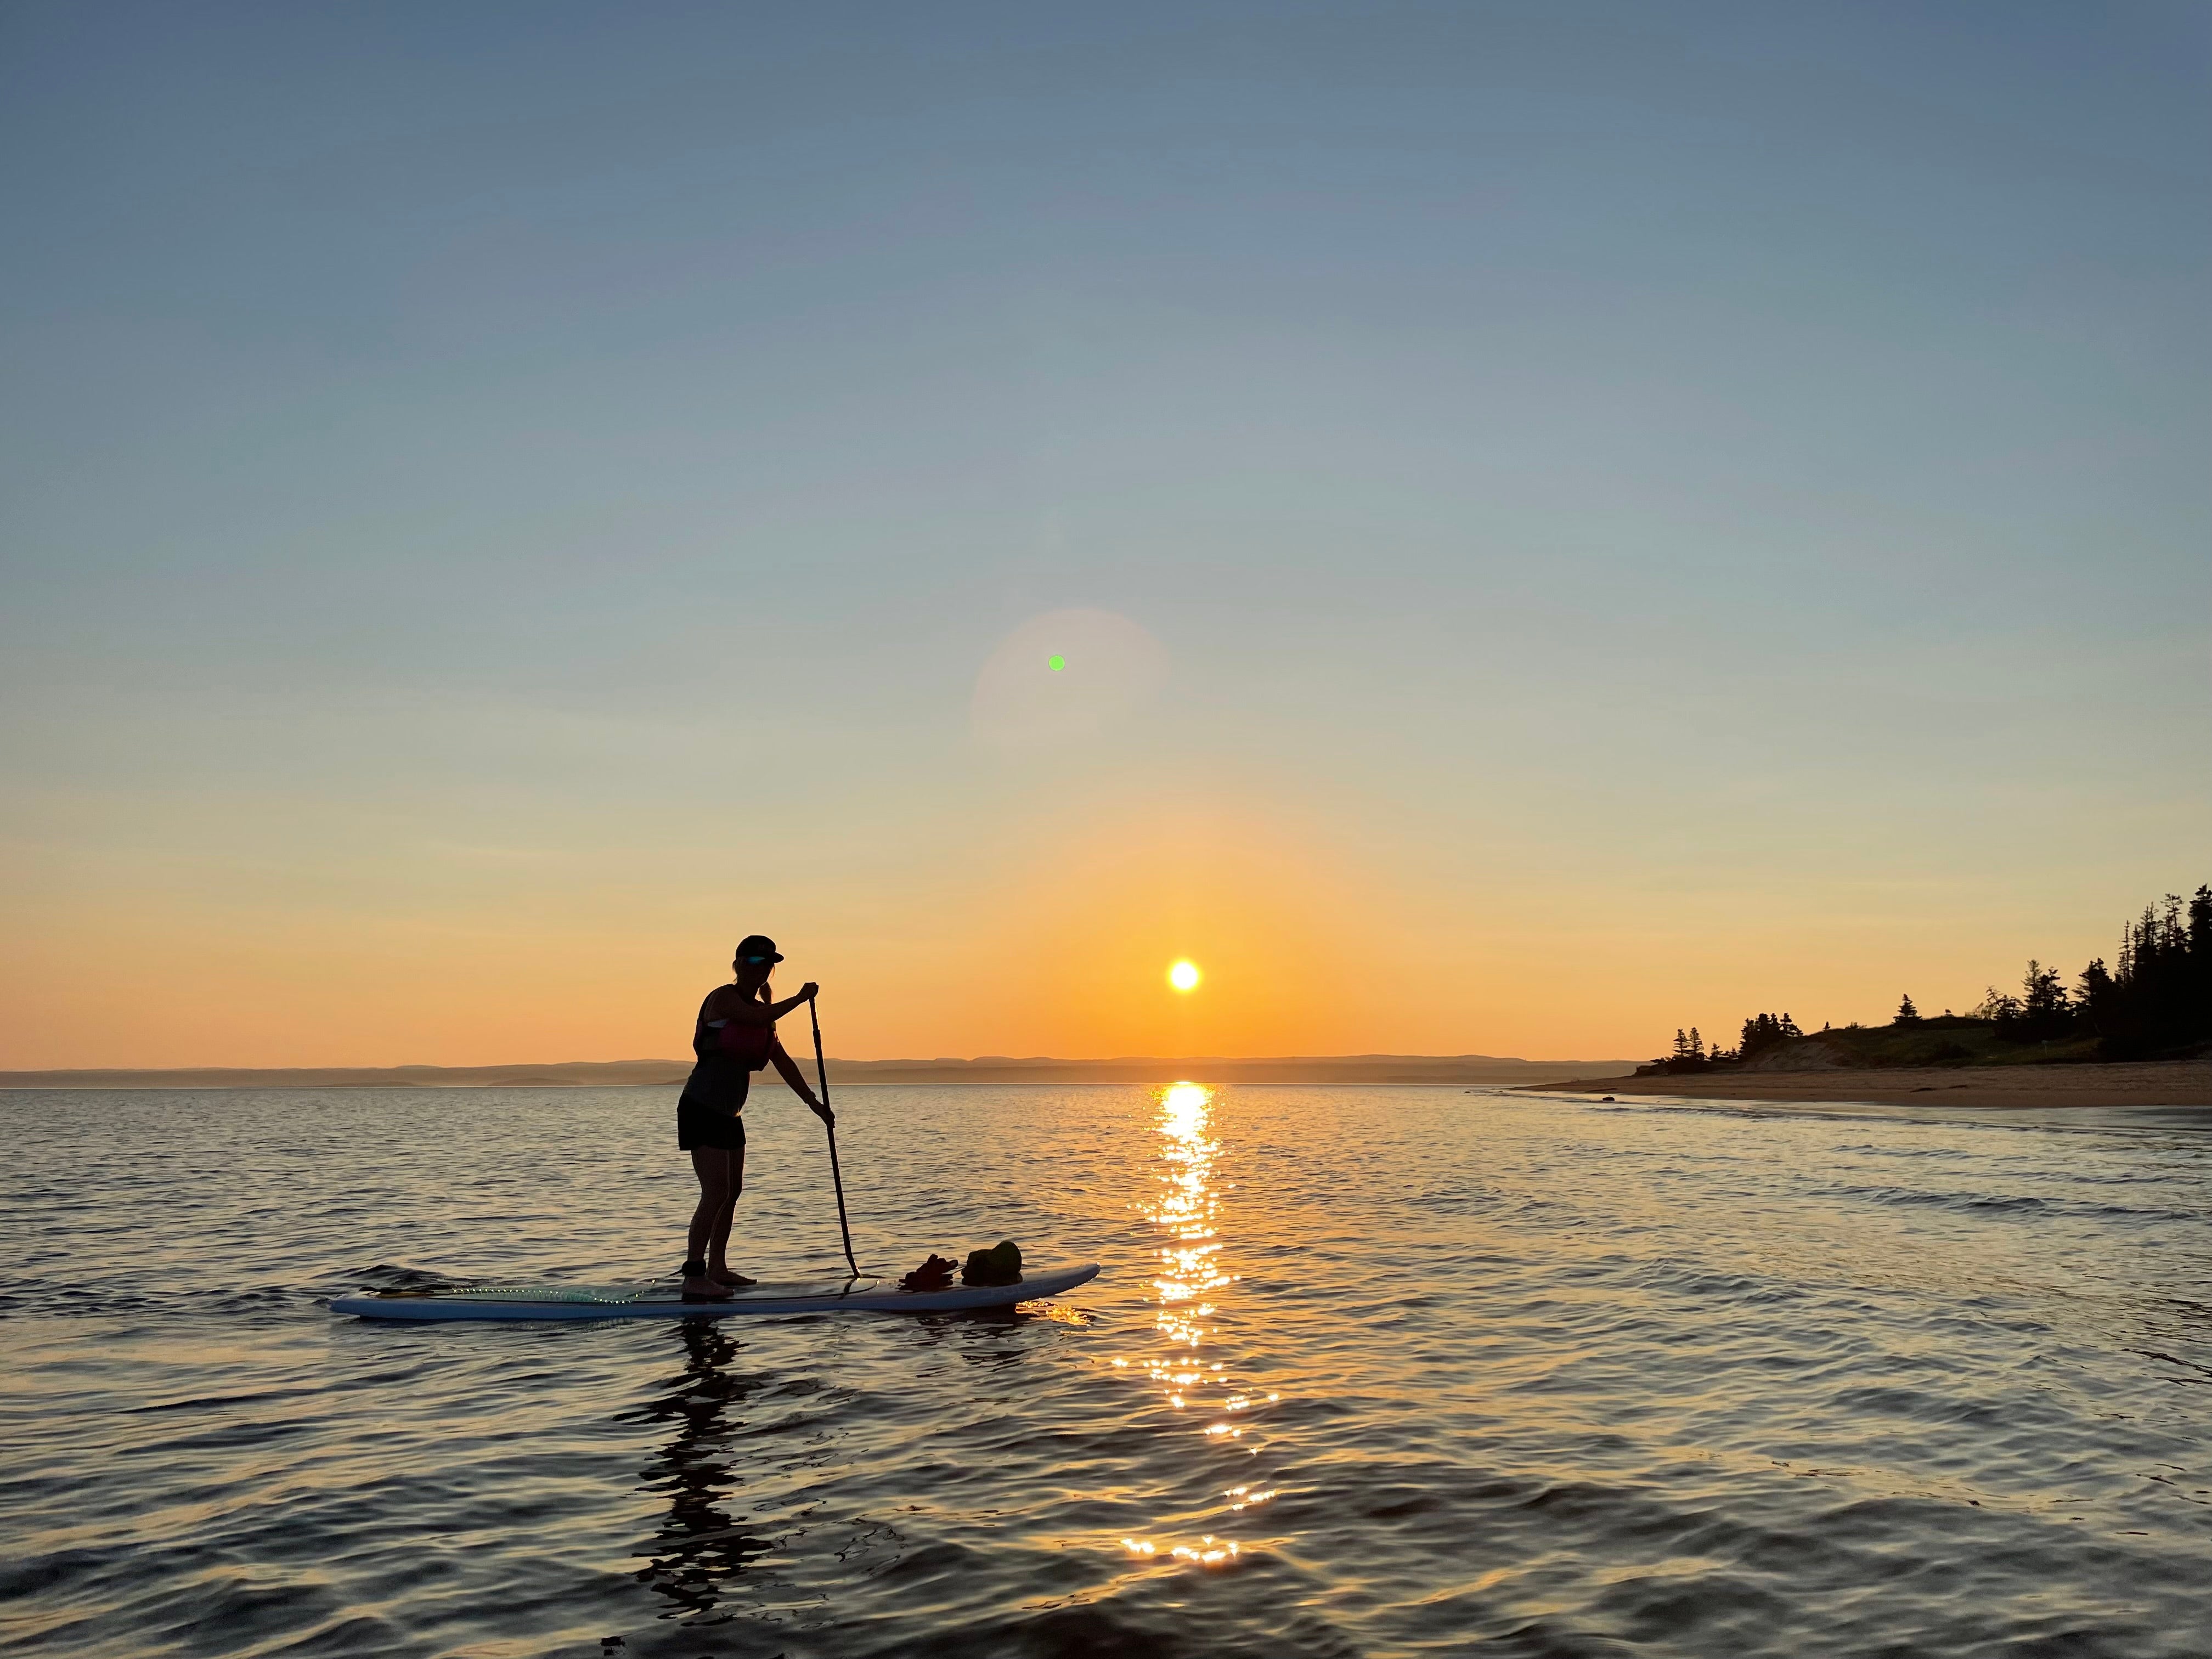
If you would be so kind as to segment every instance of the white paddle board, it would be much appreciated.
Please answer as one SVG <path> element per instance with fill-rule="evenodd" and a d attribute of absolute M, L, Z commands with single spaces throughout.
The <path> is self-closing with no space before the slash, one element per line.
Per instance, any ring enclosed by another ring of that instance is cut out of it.
<path fill-rule="evenodd" d="M 389 1320 L 535 1321 L 655 1317 L 712 1317 L 852 1311 L 917 1314 L 1003 1307 L 1060 1294 L 1090 1280 L 1101 1271 L 1097 1263 L 1054 1265 L 1029 1271 L 1014 1285 L 993 1286 L 954 1285 L 940 1291 L 908 1291 L 890 1279 L 872 1278 L 762 1282 L 735 1291 L 727 1300 L 685 1301 L 674 1284 L 581 1285 L 557 1284 L 367 1293 L 335 1298 L 329 1304 L 332 1314 Z"/>

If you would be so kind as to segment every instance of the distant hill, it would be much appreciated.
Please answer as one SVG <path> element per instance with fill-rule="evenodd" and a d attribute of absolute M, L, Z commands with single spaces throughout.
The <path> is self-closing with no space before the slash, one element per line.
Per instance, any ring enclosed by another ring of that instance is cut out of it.
<path fill-rule="evenodd" d="M 1367 1054 L 1277 1058 L 1124 1057 L 1096 1060 L 988 1056 L 969 1059 L 829 1060 L 832 1087 L 872 1085 L 1092 1084 L 1149 1085 L 1186 1079 L 1212 1083 L 1495 1085 L 1530 1084 L 1631 1067 L 1633 1061 L 1599 1060 L 1531 1061 L 1510 1057 Z M 670 1085 L 682 1081 L 690 1066 L 684 1060 L 641 1060 L 461 1067 L 100 1069 L 0 1072 L 0 1089 L 287 1089 L 599 1086 Z"/>
<path fill-rule="evenodd" d="M 1214 1083 L 1278 1083 L 1509 1084 L 1567 1078 L 1585 1068 L 1630 1064 L 1623 1061 L 1531 1061 L 1507 1056 L 1365 1054 L 1334 1056 L 1243 1057 L 1121 1057 L 1095 1060 L 987 1056 L 969 1060 L 831 1061 L 832 1082 L 902 1084 L 1066 1083 L 1153 1084 L 1186 1079 Z"/>

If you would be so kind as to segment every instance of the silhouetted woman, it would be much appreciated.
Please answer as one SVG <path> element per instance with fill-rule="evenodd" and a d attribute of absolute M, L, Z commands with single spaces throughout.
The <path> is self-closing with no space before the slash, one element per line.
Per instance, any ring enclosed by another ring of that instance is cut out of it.
<path fill-rule="evenodd" d="M 773 1001 L 769 983 L 775 964 L 783 959 L 769 938 L 753 934 L 738 944 L 733 963 L 734 981 L 709 992 L 698 1013 L 693 1042 L 696 1062 L 678 1103 L 678 1148 L 690 1152 L 702 1194 L 690 1224 L 682 1288 L 686 1299 L 727 1299 L 732 1289 L 757 1282 L 729 1268 L 726 1254 L 735 1202 L 742 1189 L 745 1141 L 742 1114 L 752 1073 L 772 1062 L 789 1085 L 827 1125 L 835 1122 L 831 1109 L 817 1098 L 775 1036 L 775 1020 L 816 995 L 817 986 L 809 981 L 793 998 Z"/>

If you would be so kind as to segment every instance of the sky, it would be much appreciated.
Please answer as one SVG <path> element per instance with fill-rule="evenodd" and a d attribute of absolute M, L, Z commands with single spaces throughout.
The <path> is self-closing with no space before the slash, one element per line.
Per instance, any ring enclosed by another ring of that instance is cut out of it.
<path fill-rule="evenodd" d="M 2212 9 L 2202 5 L 1194 4 L 74 6 L 13 2 L 0 22 L 0 1067 L 471 1063 L 678 1056 L 738 935 L 775 935 L 843 1056 L 1414 1052 L 1612 1059 L 1784 1008 L 1808 1024 L 1969 1006 L 2034 956 L 2076 970 L 2148 899 L 2212 878 Z M 1187 997 L 1164 978 L 1180 957 L 1206 975 Z"/>

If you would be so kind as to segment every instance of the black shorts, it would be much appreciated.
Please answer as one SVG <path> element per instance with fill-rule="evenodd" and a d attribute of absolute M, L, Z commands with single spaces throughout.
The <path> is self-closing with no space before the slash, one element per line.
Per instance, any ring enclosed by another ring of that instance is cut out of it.
<path fill-rule="evenodd" d="M 677 1116 L 679 1150 L 711 1149 L 743 1152 L 746 1145 L 743 1116 L 736 1113 L 679 1103 Z"/>

